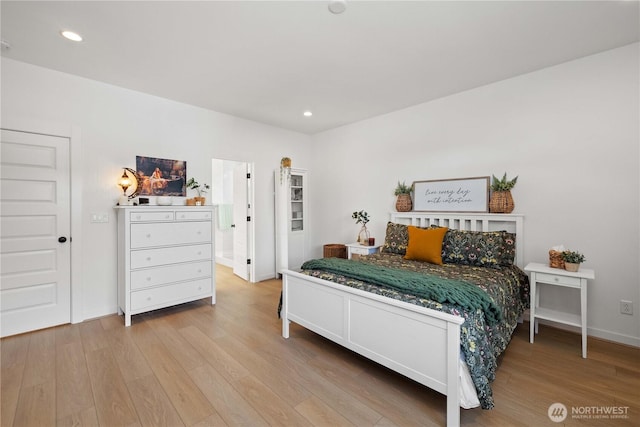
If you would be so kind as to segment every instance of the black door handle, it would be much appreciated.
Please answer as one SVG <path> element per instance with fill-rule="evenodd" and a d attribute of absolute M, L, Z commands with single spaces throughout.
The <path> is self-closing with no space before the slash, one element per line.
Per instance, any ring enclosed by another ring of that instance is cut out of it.
<path fill-rule="evenodd" d="M 232 224 L 231 227 L 234 228 L 235 228 L 235 224 Z"/>
<path fill-rule="evenodd" d="M 58 238 L 58 242 L 63 243 L 65 243 L 67 240 L 67 238 L 63 236 Z"/>

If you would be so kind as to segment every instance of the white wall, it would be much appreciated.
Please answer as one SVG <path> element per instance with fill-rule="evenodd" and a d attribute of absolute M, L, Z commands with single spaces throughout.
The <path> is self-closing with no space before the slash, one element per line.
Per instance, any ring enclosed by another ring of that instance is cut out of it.
<path fill-rule="evenodd" d="M 83 258 L 82 277 L 84 318 L 116 312 L 116 230 L 112 208 L 119 193 L 116 181 L 123 166 L 134 166 L 135 154 L 188 160 L 188 174 L 204 181 L 211 176 L 211 158 L 226 158 L 256 163 L 256 243 L 258 280 L 274 276 L 273 172 L 284 154 L 293 158 L 295 167 L 307 169 L 314 176 L 309 190 L 310 256 L 322 256 L 322 244 L 354 241 L 359 228 L 351 220 L 351 211 L 365 209 L 372 215 L 371 234 L 381 242 L 389 212 L 394 206 L 393 190 L 397 181 L 480 176 L 505 173 L 521 176 L 513 192 L 517 212 L 526 215 L 526 261 L 546 261 L 548 247 L 561 243 L 587 254 L 585 267 L 595 269 L 597 279 L 589 285 L 589 334 L 640 345 L 640 267 L 639 88 L 638 44 L 634 44 L 319 134 L 311 137 L 2 58 L 2 115 L 77 125 L 82 130 L 83 188 L 82 214 Z M 621 298 L 634 301 L 634 316 L 619 315 L 618 303 Z M 89 215 L 94 212 L 112 213 L 109 224 L 89 224 Z M 554 295 L 560 305 L 576 311 L 577 299 Z"/>
<path fill-rule="evenodd" d="M 209 182 L 211 175 L 211 158 L 228 158 L 255 163 L 256 189 L 255 211 L 256 225 L 256 278 L 261 280 L 275 276 L 274 239 L 274 170 L 278 168 L 281 157 L 287 155 L 293 158 L 298 166 L 307 166 L 309 136 L 222 114 L 8 59 L 2 57 L 2 119 L 9 117 L 80 126 L 82 136 L 82 168 L 74 179 L 83 179 L 82 215 L 73 221 L 82 221 L 83 253 L 82 280 L 83 318 L 91 318 L 116 312 L 116 226 L 113 208 L 120 191 L 116 184 L 124 166 L 135 167 L 135 156 L 139 155 L 187 160 L 187 173 L 202 182 Z M 90 213 L 109 212 L 111 221 L 106 224 L 89 223 Z"/>
<path fill-rule="evenodd" d="M 372 236 L 382 242 L 389 211 L 395 209 L 393 191 L 398 180 L 405 181 L 497 175 L 519 176 L 518 183 L 512 192 L 516 203 L 515 212 L 525 214 L 525 261 L 546 262 L 548 248 L 561 243 L 586 255 L 585 267 L 596 269 L 596 280 L 589 284 L 588 305 L 589 334 L 640 346 L 639 217 L 639 89 L 638 43 L 486 86 L 319 134 L 313 137 L 311 170 L 314 176 L 310 192 L 312 216 L 311 255 L 321 257 L 323 244 L 354 241 L 359 228 L 351 218 L 351 212 L 363 209 L 370 213 Z M 550 294 L 555 301 L 548 302 L 575 312 L 579 308 L 577 295 Z M 632 300 L 635 304 L 633 316 L 619 314 L 620 299 Z"/>

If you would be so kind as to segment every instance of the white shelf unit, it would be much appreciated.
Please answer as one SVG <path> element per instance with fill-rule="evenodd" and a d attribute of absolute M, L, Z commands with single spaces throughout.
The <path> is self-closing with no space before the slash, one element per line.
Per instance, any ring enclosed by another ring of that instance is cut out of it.
<path fill-rule="evenodd" d="M 302 264 L 306 260 L 308 227 L 308 175 L 306 170 L 300 169 L 291 169 L 289 177 L 282 177 L 279 170 L 274 173 L 275 180 L 276 256 L 276 273 L 280 275 L 283 270 L 291 269 L 298 270 Z"/>

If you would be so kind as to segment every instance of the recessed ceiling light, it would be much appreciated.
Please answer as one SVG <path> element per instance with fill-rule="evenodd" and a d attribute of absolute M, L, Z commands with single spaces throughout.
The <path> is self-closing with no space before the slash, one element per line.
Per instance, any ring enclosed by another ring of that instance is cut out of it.
<path fill-rule="evenodd" d="M 83 39 L 80 35 L 74 32 L 66 30 L 60 32 L 61 35 L 66 38 L 73 41 L 78 42 L 82 41 Z"/>
<path fill-rule="evenodd" d="M 346 4 L 346 0 L 330 0 L 328 6 L 329 11 L 334 14 L 339 14 L 343 13 L 346 9 L 347 5 Z"/>
<path fill-rule="evenodd" d="M 312 116 L 312 112 L 310 111 L 306 111 L 302 114 L 306 117 L 308 117 Z"/>

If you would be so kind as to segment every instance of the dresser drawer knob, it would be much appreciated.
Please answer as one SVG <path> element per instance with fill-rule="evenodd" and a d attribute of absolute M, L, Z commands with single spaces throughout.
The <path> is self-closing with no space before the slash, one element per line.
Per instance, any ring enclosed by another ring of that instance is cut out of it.
<path fill-rule="evenodd" d="M 148 296 L 147 299 L 147 301 L 151 301 L 152 297 L 151 299 L 151 296 Z"/>
<path fill-rule="evenodd" d="M 146 259 L 147 261 L 151 261 L 151 257 L 147 257 Z"/>
<path fill-rule="evenodd" d="M 201 273 L 203 271 L 200 269 L 198 269 L 198 273 Z"/>
<path fill-rule="evenodd" d="M 197 255 L 201 255 L 203 253 L 200 251 L 198 251 Z"/>
<path fill-rule="evenodd" d="M 150 233 L 146 235 L 147 238 L 151 238 L 151 234 Z"/>
<path fill-rule="evenodd" d="M 147 279 L 147 281 L 151 281 L 151 277 L 147 277 L 146 281 Z"/>
<path fill-rule="evenodd" d="M 557 282 L 559 281 L 559 278 L 558 277 L 554 277 L 554 281 Z"/>

